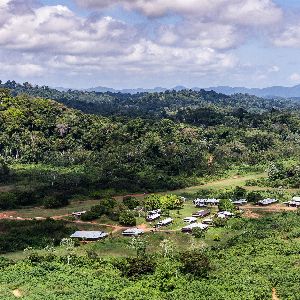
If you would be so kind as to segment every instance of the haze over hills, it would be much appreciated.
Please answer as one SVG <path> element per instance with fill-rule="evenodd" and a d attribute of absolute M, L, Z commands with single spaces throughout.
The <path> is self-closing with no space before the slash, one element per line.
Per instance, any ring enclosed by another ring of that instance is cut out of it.
<path fill-rule="evenodd" d="M 269 87 L 263 88 L 255 88 L 237 87 L 223 86 L 219 86 L 204 88 L 203 89 L 208 91 L 213 90 L 219 93 L 230 95 L 238 93 L 254 95 L 260 97 L 282 97 L 287 98 L 296 97 L 300 97 L 300 84 L 292 87 L 276 86 Z M 152 89 L 137 88 L 135 89 L 116 89 L 105 87 L 100 86 L 92 88 L 86 89 L 86 91 L 105 92 L 112 92 L 117 93 L 117 92 L 134 94 L 139 93 L 147 92 L 151 93 L 156 92 L 164 92 L 170 89 L 166 88 L 160 87 L 156 87 Z M 178 91 L 188 89 L 190 89 L 184 86 L 176 86 L 170 90 L 174 90 Z M 198 91 L 203 88 L 197 87 L 193 87 L 192 90 Z"/>

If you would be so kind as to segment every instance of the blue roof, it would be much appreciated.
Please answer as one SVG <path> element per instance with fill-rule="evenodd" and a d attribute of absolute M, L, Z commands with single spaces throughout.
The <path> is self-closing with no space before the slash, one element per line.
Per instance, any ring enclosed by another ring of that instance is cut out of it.
<path fill-rule="evenodd" d="M 104 232 L 100 231 L 77 231 L 69 237 L 73 238 L 77 238 L 90 239 L 98 239 L 103 238 L 107 236 L 108 236 L 108 234 Z"/>

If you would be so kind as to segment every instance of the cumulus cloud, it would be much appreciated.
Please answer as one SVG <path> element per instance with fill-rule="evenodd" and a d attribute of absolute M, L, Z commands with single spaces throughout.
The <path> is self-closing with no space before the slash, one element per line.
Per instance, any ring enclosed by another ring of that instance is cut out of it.
<path fill-rule="evenodd" d="M 294 82 L 300 82 L 300 74 L 298 73 L 294 73 L 290 75 L 289 79 Z"/>
<path fill-rule="evenodd" d="M 273 42 L 276 46 L 281 47 L 300 47 L 300 23 L 295 23 L 297 24 L 290 24 L 285 27 L 282 32 L 280 32 L 274 37 Z"/>
<path fill-rule="evenodd" d="M 178 71 L 199 74 L 204 74 L 218 72 L 232 68 L 236 65 L 236 58 L 229 52 L 224 51 L 234 46 L 238 39 L 238 35 L 233 26 L 220 24 L 214 27 L 212 23 L 197 22 L 194 28 L 190 22 L 181 23 L 180 29 L 159 25 L 157 29 L 157 35 L 145 34 L 138 26 L 130 25 L 109 16 L 97 15 L 90 17 L 81 17 L 67 7 L 62 5 L 45 6 L 34 3 L 21 7 L 17 5 L 17 0 L 12 1 L 4 0 L 0 2 L 0 55 L 2 59 L 1 68 L 5 74 L 10 74 L 14 71 L 20 77 L 32 77 L 62 71 L 74 74 L 94 74 L 92 72 L 113 73 L 155 74 L 158 70 L 167 74 L 177 74 Z M 108 5 L 108 2 L 102 2 L 103 6 Z M 86 3 L 92 6 L 92 0 Z"/>
<path fill-rule="evenodd" d="M 198 47 L 209 47 L 215 49 L 227 49 L 232 48 L 236 46 L 241 42 L 242 38 L 241 34 L 234 26 L 226 24 L 217 24 L 209 22 L 205 23 L 196 21 L 186 21 L 179 24 L 166 26 L 161 26 L 158 31 L 159 40 L 162 44 L 169 45 L 173 45 L 180 44 L 185 47 L 191 48 Z"/>
<path fill-rule="evenodd" d="M 107 0 L 74 0 L 77 4 L 83 7 L 94 9 L 102 9 L 111 6 L 117 5 L 122 6 L 126 9 L 131 10 L 136 10 L 150 17 L 159 17 L 170 13 L 174 13 L 182 15 L 186 15 L 204 19 L 217 19 L 238 24 L 253 25 L 262 25 L 276 22 L 282 17 L 282 12 L 280 8 L 276 6 L 274 2 L 270 0 L 186 0 L 185 1 L 179 0 Z"/>

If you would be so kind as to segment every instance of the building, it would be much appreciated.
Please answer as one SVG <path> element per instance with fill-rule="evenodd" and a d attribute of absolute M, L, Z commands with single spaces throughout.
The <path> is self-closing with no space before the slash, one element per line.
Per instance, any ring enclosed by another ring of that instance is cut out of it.
<path fill-rule="evenodd" d="M 73 212 L 72 215 L 73 216 L 77 218 L 80 218 L 84 213 L 85 215 L 86 211 L 80 211 L 78 212 Z"/>
<path fill-rule="evenodd" d="M 162 220 L 155 225 L 155 227 L 158 227 L 170 225 L 173 221 L 173 219 L 171 218 L 165 218 L 167 219 Z"/>
<path fill-rule="evenodd" d="M 209 215 L 210 213 L 210 211 L 208 210 L 201 210 L 197 212 L 192 215 L 192 217 L 199 217 L 197 218 L 201 217 L 205 217 Z"/>
<path fill-rule="evenodd" d="M 213 224 L 213 219 L 211 218 L 207 218 L 202 220 L 202 224 L 211 225 Z"/>
<path fill-rule="evenodd" d="M 76 238 L 81 240 L 94 241 L 102 239 L 107 237 L 108 235 L 109 234 L 101 231 L 77 231 L 70 236 L 72 238 Z"/>
<path fill-rule="evenodd" d="M 267 198 L 259 201 L 258 200 L 258 204 L 262 206 L 265 206 L 273 204 L 278 202 L 278 201 L 277 199 Z"/>
<path fill-rule="evenodd" d="M 197 218 L 195 217 L 187 217 L 183 219 L 183 221 L 189 223 L 193 223 L 197 221 Z"/>
<path fill-rule="evenodd" d="M 161 215 L 158 213 L 154 214 L 151 214 L 146 217 L 146 220 L 149 222 L 159 219 Z"/>
<path fill-rule="evenodd" d="M 129 228 L 122 232 L 122 235 L 127 236 L 138 236 L 144 233 L 145 232 L 141 229 L 135 228 Z"/>
<path fill-rule="evenodd" d="M 285 202 L 283 203 L 286 204 L 286 205 L 291 207 L 295 207 L 299 208 L 300 206 L 300 197 L 293 197 L 291 201 Z"/>
<path fill-rule="evenodd" d="M 238 199 L 240 200 L 235 200 L 233 201 L 231 200 L 234 205 L 239 206 L 241 206 L 246 204 L 249 202 L 245 199 Z"/>
<path fill-rule="evenodd" d="M 181 231 L 184 232 L 191 232 L 194 230 L 192 229 L 199 228 L 202 230 L 206 230 L 208 227 L 208 225 L 206 224 L 198 223 L 195 223 L 188 225 L 182 228 Z"/>
<path fill-rule="evenodd" d="M 218 205 L 220 201 L 221 200 L 213 198 L 205 199 L 200 199 L 198 198 L 193 201 L 196 207 L 204 207 L 208 205 Z"/>
<path fill-rule="evenodd" d="M 222 211 L 217 213 L 217 217 L 223 219 L 229 218 L 234 216 L 234 214 L 228 211 Z"/>

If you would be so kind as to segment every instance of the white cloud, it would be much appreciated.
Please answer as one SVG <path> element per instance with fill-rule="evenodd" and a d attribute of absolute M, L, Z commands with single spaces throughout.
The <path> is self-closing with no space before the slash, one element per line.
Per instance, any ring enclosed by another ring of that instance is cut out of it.
<path fill-rule="evenodd" d="M 154 39 L 151 34 L 147 35 L 137 27 L 125 23 L 108 16 L 80 17 L 68 8 L 62 5 L 50 6 L 33 6 L 29 9 L 14 11 L 17 7 L 8 5 L 12 2 L 0 2 L 0 10 L 5 19 L 0 19 L 4 24 L 0 28 L 0 57 L 2 61 L 1 68 L 5 74 L 12 74 L 14 69 L 16 74 L 21 77 L 41 75 L 46 69 L 48 74 L 58 71 L 64 71 L 71 74 L 90 74 L 95 71 L 104 73 L 109 72 L 113 74 L 127 73 L 142 74 L 155 74 L 158 70 L 164 74 L 176 74 L 180 72 L 200 74 L 214 73 L 233 68 L 236 63 L 235 57 L 229 52 L 224 51 L 235 45 L 239 35 L 232 26 L 220 24 L 215 26 L 211 23 L 196 23 L 193 29 L 192 23 L 184 22 L 178 29 L 169 27 L 164 30 L 162 24 L 158 29 L 159 37 Z"/>
<path fill-rule="evenodd" d="M 2 73 L 6 73 L 10 75 L 11 76 L 16 76 L 24 78 L 29 77 L 33 78 L 38 76 L 43 75 L 45 70 L 39 65 L 34 64 L 30 63 L 15 64 L 13 63 L 0 63 L 0 66 Z"/>
<path fill-rule="evenodd" d="M 300 23 L 298 24 L 287 25 L 285 29 L 276 36 L 273 40 L 273 42 L 276 46 L 281 47 L 300 47 Z"/>
<path fill-rule="evenodd" d="M 159 17 L 171 13 L 175 13 L 181 15 L 193 16 L 198 18 L 220 20 L 246 25 L 263 25 L 276 22 L 282 17 L 282 12 L 280 8 L 276 6 L 274 2 L 270 0 L 186 0 L 108 0 L 75 0 L 76 3 L 84 7 L 94 9 L 103 9 L 103 8 L 115 5 L 120 5 L 129 10 L 136 10 L 150 17 Z"/>
<path fill-rule="evenodd" d="M 180 44 L 184 47 L 190 48 L 201 47 L 209 47 L 215 49 L 228 49 L 239 45 L 242 39 L 242 34 L 233 26 L 224 24 L 212 23 L 208 23 L 198 22 L 195 20 L 191 21 L 187 21 L 180 23 L 176 25 L 168 26 L 161 26 L 158 31 L 159 40 L 162 44 L 169 45 L 176 45 Z"/>
<path fill-rule="evenodd" d="M 268 70 L 269 73 L 276 73 L 280 71 L 280 68 L 278 66 L 274 65 L 275 66 L 271 66 Z"/>
<path fill-rule="evenodd" d="M 294 73 L 290 75 L 289 79 L 294 82 L 300 82 L 300 74 L 298 73 Z"/>

